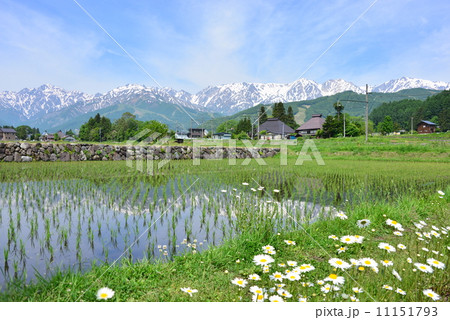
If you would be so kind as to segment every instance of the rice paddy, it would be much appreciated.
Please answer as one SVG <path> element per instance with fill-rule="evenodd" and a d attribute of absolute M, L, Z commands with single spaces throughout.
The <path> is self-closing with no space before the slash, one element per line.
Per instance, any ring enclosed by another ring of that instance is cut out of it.
<path fill-rule="evenodd" d="M 1 300 L 62 301 L 98 300 L 161 301 L 427 301 L 434 298 L 448 299 L 448 235 L 449 168 L 446 162 L 391 162 L 387 165 L 378 161 L 327 160 L 326 166 L 318 166 L 312 162 L 294 167 L 295 158 L 289 158 L 288 166 L 279 166 L 279 159 L 266 159 L 267 166 L 259 166 L 254 160 L 247 165 L 230 166 L 226 160 L 202 161 L 201 166 L 194 166 L 191 161 L 172 161 L 153 176 L 145 175 L 121 162 L 0 164 L 0 242 L 3 253 L 0 257 Z M 349 268 L 339 268 L 335 261 L 340 261 Z M 393 271 L 400 273 L 401 282 Z"/>

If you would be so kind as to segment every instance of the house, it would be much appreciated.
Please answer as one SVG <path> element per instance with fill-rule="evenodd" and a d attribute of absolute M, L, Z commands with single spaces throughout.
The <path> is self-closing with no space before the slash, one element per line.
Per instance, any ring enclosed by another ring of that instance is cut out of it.
<path fill-rule="evenodd" d="M 0 128 L 0 140 L 17 140 L 16 132 L 14 129 L 10 128 Z"/>
<path fill-rule="evenodd" d="M 298 135 L 316 135 L 317 131 L 322 128 L 326 118 L 322 118 L 322 114 L 313 114 L 311 119 L 306 122 L 300 126 L 300 127 L 295 130 L 296 131 Z"/>
<path fill-rule="evenodd" d="M 417 128 L 417 132 L 420 134 L 434 133 L 436 130 L 437 124 L 434 123 L 429 121 L 421 120 L 418 125 Z"/>
<path fill-rule="evenodd" d="M 45 131 L 41 136 L 41 138 L 40 136 L 41 141 L 54 141 L 55 139 L 54 134 L 50 134 Z"/>
<path fill-rule="evenodd" d="M 214 133 L 213 135 L 213 139 L 231 139 L 232 135 L 231 133 L 220 132 L 218 133 Z"/>
<path fill-rule="evenodd" d="M 75 142 L 76 140 L 74 137 L 70 136 L 66 136 L 64 139 L 64 141 L 71 142 Z"/>
<path fill-rule="evenodd" d="M 284 139 L 289 136 L 295 133 L 295 131 L 277 118 L 269 118 L 266 122 L 262 123 L 259 127 L 259 133 L 264 132 L 264 134 L 260 134 L 260 138 L 269 140 L 272 139 Z"/>
<path fill-rule="evenodd" d="M 201 128 L 191 128 L 189 129 L 188 130 L 188 134 L 187 134 L 189 138 L 193 139 L 197 138 L 201 138 L 205 137 L 208 133 L 209 132 L 205 129 Z"/>
<path fill-rule="evenodd" d="M 58 138 L 63 140 L 67 137 L 68 137 L 67 135 L 60 130 L 60 132 L 59 130 L 56 134 L 58 135 Z"/>

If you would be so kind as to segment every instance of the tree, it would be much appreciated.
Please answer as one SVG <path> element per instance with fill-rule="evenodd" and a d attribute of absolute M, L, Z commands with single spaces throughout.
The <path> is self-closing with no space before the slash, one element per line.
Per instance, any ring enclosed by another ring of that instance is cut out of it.
<path fill-rule="evenodd" d="M 340 119 L 340 116 L 344 108 L 344 107 L 339 101 L 335 103 L 333 104 L 335 105 L 333 105 L 336 111 L 338 119 Z"/>
<path fill-rule="evenodd" d="M 224 122 L 219 125 L 216 130 L 218 132 L 225 132 L 229 133 L 234 131 L 236 129 L 238 122 L 238 121 L 232 119 Z"/>
<path fill-rule="evenodd" d="M 33 129 L 31 129 L 31 127 L 24 125 L 23 125 L 15 128 L 16 132 L 16 135 L 19 140 L 26 140 L 28 137 L 28 135 L 33 133 Z"/>
<path fill-rule="evenodd" d="M 285 110 L 284 106 L 282 102 L 277 102 L 279 103 L 275 103 L 274 106 L 272 114 L 273 117 L 278 119 L 283 122 L 285 122 L 286 118 Z"/>
<path fill-rule="evenodd" d="M 298 125 L 295 120 L 292 107 L 290 106 L 289 106 L 285 121 L 286 125 L 287 125 L 295 130 L 298 126 Z"/>
<path fill-rule="evenodd" d="M 237 125 L 236 131 L 236 134 L 240 134 L 242 132 L 249 134 L 252 130 L 252 126 L 251 122 L 249 118 L 243 118 L 245 119 L 241 119 Z"/>
<path fill-rule="evenodd" d="M 385 116 L 384 121 L 378 124 L 378 131 L 384 135 L 386 135 L 392 132 L 393 132 L 394 126 L 392 119 L 390 116 Z"/>
<path fill-rule="evenodd" d="M 261 106 L 259 114 L 259 124 L 265 123 L 267 120 L 268 119 L 266 111 L 264 106 Z"/>
<path fill-rule="evenodd" d="M 96 141 L 98 142 L 107 140 L 112 127 L 110 119 L 103 117 L 102 118 L 98 112 L 95 117 L 91 118 L 84 124 L 80 128 L 79 139 L 83 141 Z"/>

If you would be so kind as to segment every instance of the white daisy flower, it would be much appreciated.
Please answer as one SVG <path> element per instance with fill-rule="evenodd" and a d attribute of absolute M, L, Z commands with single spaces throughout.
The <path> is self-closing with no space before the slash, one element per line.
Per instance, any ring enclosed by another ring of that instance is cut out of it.
<path fill-rule="evenodd" d="M 292 272 L 290 273 L 289 274 L 285 276 L 285 278 L 291 281 L 298 281 L 300 279 L 300 275 L 297 273 Z"/>
<path fill-rule="evenodd" d="M 350 296 L 351 301 L 354 302 L 359 302 L 360 300 L 354 296 Z"/>
<path fill-rule="evenodd" d="M 382 260 L 380 261 L 383 266 L 393 266 L 393 261 L 387 260 Z"/>
<path fill-rule="evenodd" d="M 273 246 L 269 245 L 266 245 L 261 248 L 265 251 L 276 251 L 275 250 L 275 248 Z M 266 253 L 268 252 L 264 252 Z"/>
<path fill-rule="evenodd" d="M 406 246 L 402 244 L 398 244 L 397 247 L 398 248 L 404 250 L 407 248 Z"/>
<path fill-rule="evenodd" d="M 352 291 L 356 293 L 360 293 L 364 292 L 362 288 L 355 287 L 351 289 L 354 290 Z"/>
<path fill-rule="evenodd" d="M 313 265 L 309 264 L 302 264 L 302 265 L 298 267 L 298 270 L 302 273 L 309 272 L 315 270 L 315 267 Z"/>
<path fill-rule="evenodd" d="M 359 243 L 360 244 L 363 242 L 364 238 L 364 236 L 357 235 L 353 236 L 355 237 L 355 243 Z"/>
<path fill-rule="evenodd" d="M 275 261 L 274 260 L 270 255 L 266 255 L 262 254 L 264 255 L 258 255 L 254 256 L 253 261 L 256 265 L 260 265 L 264 266 L 269 264 Z"/>
<path fill-rule="evenodd" d="M 254 294 L 252 297 L 252 301 L 255 302 L 264 302 L 265 299 L 267 299 L 267 295 L 266 293 L 262 294 L 262 293 L 260 294 Z"/>
<path fill-rule="evenodd" d="M 342 220 L 348 219 L 347 215 L 345 215 L 345 213 L 341 211 L 339 212 L 338 212 L 334 215 L 337 217 L 341 219 Z"/>
<path fill-rule="evenodd" d="M 264 289 L 261 288 L 257 286 L 253 286 L 249 288 L 249 291 L 254 294 L 262 294 L 264 293 Z"/>
<path fill-rule="evenodd" d="M 284 278 L 284 275 L 283 274 L 279 272 L 276 272 L 271 275 L 268 277 L 272 280 L 282 282 Z"/>
<path fill-rule="evenodd" d="M 279 263 L 278 266 L 281 267 L 286 267 L 286 264 L 284 263 Z"/>
<path fill-rule="evenodd" d="M 357 225 L 359 228 L 363 228 L 369 226 L 371 223 L 372 222 L 368 219 L 361 219 L 363 220 L 359 220 L 357 221 Z"/>
<path fill-rule="evenodd" d="M 248 277 L 249 280 L 254 280 L 256 281 L 261 280 L 260 276 L 257 274 L 250 274 Z"/>
<path fill-rule="evenodd" d="M 387 225 L 392 226 L 398 230 L 403 229 L 401 224 L 394 220 L 388 219 L 387 218 L 386 223 Z"/>
<path fill-rule="evenodd" d="M 440 299 L 441 297 L 436 293 L 432 290 L 430 289 L 426 289 L 428 290 L 423 290 L 423 294 L 429 297 L 433 300 L 435 301 Z"/>
<path fill-rule="evenodd" d="M 297 266 L 297 262 L 295 261 L 287 261 L 287 265 L 291 267 L 296 267 Z"/>
<path fill-rule="evenodd" d="M 383 287 L 382 288 L 387 290 L 391 290 L 392 292 L 393 288 L 391 286 L 387 285 L 383 285 Z"/>
<path fill-rule="evenodd" d="M 408 263 L 412 263 L 412 259 L 409 257 L 408 256 L 407 261 Z"/>
<path fill-rule="evenodd" d="M 330 284 L 327 284 L 325 285 L 320 288 L 322 292 L 326 293 L 330 292 L 332 288 Z"/>
<path fill-rule="evenodd" d="M 307 298 L 306 298 L 300 297 L 302 298 L 299 298 L 298 302 L 307 302 Z"/>
<path fill-rule="evenodd" d="M 330 265 L 336 268 L 343 269 L 347 269 L 351 267 L 351 265 L 343 260 L 337 258 L 333 258 L 328 261 Z"/>
<path fill-rule="evenodd" d="M 111 298 L 114 296 L 115 292 L 111 289 L 107 287 L 103 287 L 98 290 L 96 295 L 98 300 L 106 300 Z"/>
<path fill-rule="evenodd" d="M 270 297 L 269 300 L 271 302 L 286 302 L 282 299 L 283 298 L 277 295 L 274 295 Z"/>
<path fill-rule="evenodd" d="M 426 224 L 422 219 L 421 221 L 418 222 L 424 226 L 427 226 L 427 222 Z"/>
<path fill-rule="evenodd" d="M 336 285 L 344 284 L 345 280 L 345 278 L 341 276 L 337 276 L 336 274 L 331 274 L 326 278 L 325 277 L 324 281 L 329 281 Z"/>
<path fill-rule="evenodd" d="M 350 244 L 354 243 L 356 239 L 355 238 L 354 236 L 347 235 L 342 237 L 341 236 L 340 241 L 343 243 Z"/>
<path fill-rule="evenodd" d="M 429 252 L 429 249 L 424 247 L 423 246 L 422 250 L 428 252 Z"/>
<path fill-rule="evenodd" d="M 347 249 L 347 247 L 340 247 L 339 249 L 338 247 L 337 253 L 339 254 L 345 252 Z"/>
<path fill-rule="evenodd" d="M 395 247 L 387 243 L 381 242 L 383 243 L 379 243 L 378 248 L 383 249 L 389 252 L 394 252 L 396 251 Z"/>
<path fill-rule="evenodd" d="M 445 264 L 433 258 L 429 258 L 428 260 L 427 258 L 427 263 L 431 266 L 435 268 L 442 269 L 446 268 L 445 267 Z"/>
<path fill-rule="evenodd" d="M 446 194 L 441 190 L 439 190 L 437 191 L 439 195 L 443 196 Z"/>
<path fill-rule="evenodd" d="M 399 231 L 394 231 L 393 234 L 399 236 L 403 236 L 403 233 Z"/>
<path fill-rule="evenodd" d="M 431 231 L 431 234 L 437 238 L 440 238 L 441 235 L 437 232 L 435 231 Z"/>
<path fill-rule="evenodd" d="M 378 264 L 374 259 L 370 258 L 362 258 L 361 260 L 360 258 L 360 263 L 362 266 L 369 267 L 374 268 L 372 267 L 377 267 L 378 265 Z"/>
<path fill-rule="evenodd" d="M 401 294 L 402 295 L 406 295 L 406 292 L 399 288 L 397 288 L 395 292 Z"/>
<path fill-rule="evenodd" d="M 278 289 L 277 292 L 281 297 L 287 298 L 291 298 L 292 297 L 292 293 L 291 295 L 287 290 L 283 289 Z"/>
<path fill-rule="evenodd" d="M 181 292 L 182 291 L 188 294 L 192 297 L 193 292 L 194 293 L 196 293 L 199 291 L 196 289 L 192 289 L 189 287 L 185 287 L 187 288 L 181 288 Z"/>
<path fill-rule="evenodd" d="M 273 192 L 275 193 L 279 193 L 281 191 L 277 189 L 274 189 Z"/>
<path fill-rule="evenodd" d="M 394 269 L 393 268 L 392 273 L 399 281 L 402 281 L 402 279 L 398 272 Z"/>
<path fill-rule="evenodd" d="M 247 280 L 240 278 L 236 278 L 232 280 L 231 279 L 232 284 L 234 284 L 240 287 L 245 288 L 245 287 L 247 284 L 248 283 Z"/>
<path fill-rule="evenodd" d="M 417 268 L 419 270 L 425 273 L 433 273 L 433 269 L 428 265 L 420 263 L 414 263 L 414 264 Z"/>
<path fill-rule="evenodd" d="M 296 245 L 295 241 L 289 240 L 284 240 L 284 242 L 288 245 Z"/>
<path fill-rule="evenodd" d="M 360 261 L 356 259 L 351 258 L 350 261 L 351 264 L 355 266 L 359 266 L 360 265 Z"/>
<path fill-rule="evenodd" d="M 424 226 L 422 224 L 418 223 L 414 223 L 414 224 L 418 229 L 422 229 Z"/>
<path fill-rule="evenodd" d="M 322 280 L 318 280 L 315 282 L 319 285 L 323 285 L 325 282 Z"/>
<path fill-rule="evenodd" d="M 327 237 L 330 239 L 336 240 L 340 240 L 339 239 L 338 237 L 334 235 L 331 235 Z"/>
<path fill-rule="evenodd" d="M 242 185 L 247 186 L 250 184 L 246 182 L 243 182 Z"/>

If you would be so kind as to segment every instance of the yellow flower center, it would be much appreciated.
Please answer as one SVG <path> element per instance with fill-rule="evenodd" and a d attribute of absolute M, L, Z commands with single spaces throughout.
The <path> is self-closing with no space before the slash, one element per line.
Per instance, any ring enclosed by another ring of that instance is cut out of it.
<path fill-rule="evenodd" d="M 427 268 L 424 266 L 420 266 L 421 269 L 425 270 Z"/>
<path fill-rule="evenodd" d="M 389 250 L 390 248 L 390 246 L 385 246 L 385 249 Z"/>
<path fill-rule="evenodd" d="M 107 293 L 101 293 L 100 296 L 102 298 L 107 298 L 108 297 Z"/>
<path fill-rule="evenodd" d="M 337 279 L 337 275 L 335 274 L 330 274 L 329 277 L 330 278 L 334 280 Z"/>
<path fill-rule="evenodd" d="M 350 241 L 351 239 L 350 238 L 346 238 L 345 241 Z"/>
<path fill-rule="evenodd" d="M 343 264 L 342 261 L 336 261 L 336 264 L 341 265 Z"/>
<path fill-rule="evenodd" d="M 276 274 L 275 277 L 276 278 L 281 278 L 281 275 L 280 274 Z"/>
<path fill-rule="evenodd" d="M 257 294 L 257 300 L 262 300 L 263 299 L 263 295 L 259 294 L 258 296 Z"/>
<path fill-rule="evenodd" d="M 395 224 L 393 225 L 397 224 L 397 222 L 393 220 L 392 223 L 393 224 Z"/>
<path fill-rule="evenodd" d="M 439 261 L 433 261 L 434 264 L 439 264 Z"/>
<path fill-rule="evenodd" d="M 366 261 L 364 262 L 366 265 L 370 265 L 372 263 L 370 261 Z"/>
<path fill-rule="evenodd" d="M 385 260 L 384 261 L 386 264 L 390 262 L 391 261 Z"/>
<path fill-rule="evenodd" d="M 428 296 L 433 297 L 434 295 L 434 294 L 430 292 L 430 293 L 427 294 Z"/>
<path fill-rule="evenodd" d="M 238 280 L 237 283 L 241 285 L 242 283 L 243 285 L 243 281 L 242 280 Z"/>
<path fill-rule="evenodd" d="M 266 259 L 261 259 L 260 262 L 264 262 L 263 263 L 267 261 Z"/>
<path fill-rule="evenodd" d="M 362 266 L 361 266 L 357 269 L 361 271 L 365 270 L 366 269 Z"/>

